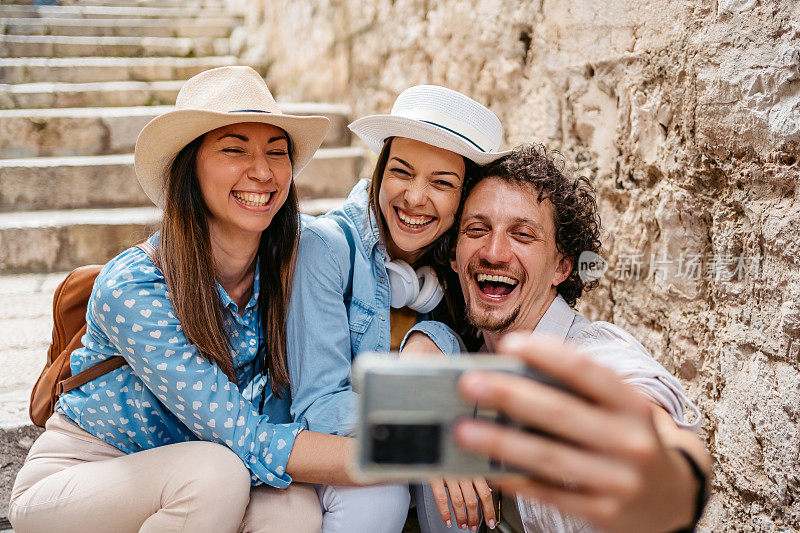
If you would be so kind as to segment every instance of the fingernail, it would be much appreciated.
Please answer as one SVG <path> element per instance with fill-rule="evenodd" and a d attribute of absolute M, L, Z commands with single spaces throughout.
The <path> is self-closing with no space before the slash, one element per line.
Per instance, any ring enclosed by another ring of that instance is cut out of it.
<path fill-rule="evenodd" d="M 476 533 L 478 528 L 476 527 L 478 526 L 471 526 L 470 529 L 473 533 Z"/>
<path fill-rule="evenodd" d="M 448 519 L 445 523 L 448 528 L 451 527 L 451 520 Z"/>
<path fill-rule="evenodd" d="M 487 384 L 485 378 L 478 373 L 469 373 L 464 376 L 461 381 L 461 385 L 463 392 L 473 400 L 478 401 L 488 398 L 491 392 L 490 388 Z"/>
<path fill-rule="evenodd" d="M 467 524 L 462 524 L 460 527 L 460 529 L 465 530 L 467 530 Z"/>
<path fill-rule="evenodd" d="M 462 421 L 455 427 L 455 432 L 457 440 L 460 444 L 468 446 L 472 445 L 473 446 L 478 445 L 483 439 L 483 428 L 477 426 L 470 421 Z"/>
<path fill-rule="evenodd" d="M 494 529 L 496 524 L 494 519 L 490 519 L 487 524 L 489 528 L 493 530 Z"/>

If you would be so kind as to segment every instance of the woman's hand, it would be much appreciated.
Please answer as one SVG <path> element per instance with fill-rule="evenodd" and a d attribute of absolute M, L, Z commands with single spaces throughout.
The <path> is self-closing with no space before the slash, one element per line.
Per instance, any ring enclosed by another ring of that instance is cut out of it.
<path fill-rule="evenodd" d="M 453 519 L 448 504 L 448 495 L 454 511 L 456 525 L 462 529 L 469 528 L 476 532 L 481 520 L 480 510 L 483 509 L 483 517 L 488 526 L 493 529 L 496 522 L 496 518 L 492 501 L 492 492 L 484 478 L 480 477 L 473 478 L 432 478 L 428 480 L 432 489 L 435 501 L 443 522 L 450 528 Z"/>
<path fill-rule="evenodd" d="M 610 370 L 595 363 L 562 343 L 516 335 L 507 337 L 501 347 L 503 353 L 521 358 L 531 367 L 561 381 L 577 394 L 570 394 L 523 377 L 485 372 L 469 372 L 460 379 L 459 388 L 468 401 L 501 411 L 517 422 L 543 432 L 533 433 L 473 420 L 460 421 L 455 430 L 456 441 L 465 449 L 486 455 L 523 469 L 530 475 L 499 482 L 501 488 L 553 504 L 566 514 L 583 517 L 606 531 L 665 531 L 684 527 L 692 523 L 699 486 L 688 462 L 675 447 L 686 450 L 707 473 L 710 469 L 710 458 L 701 441 L 692 433 L 677 427 L 667 413 L 622 381 Z"/>

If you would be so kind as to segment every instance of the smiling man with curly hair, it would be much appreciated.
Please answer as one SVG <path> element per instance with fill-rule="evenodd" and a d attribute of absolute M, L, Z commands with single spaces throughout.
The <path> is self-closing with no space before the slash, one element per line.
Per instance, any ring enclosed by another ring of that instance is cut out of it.
<path fill-rule="evenodd" d="M 499 410 L 512 420 L 537 431 L 520 431 L 482 421 L 461 421 L 454 431 L 457 442 L 467 449 L 518 467 L 530 475 L 501 485 L 506 495 L 500 519 L 502 531 L 586 532 L 595 530 L 660 531 L 680 529 L 696 522 L 704 506 L 711 458 L 694 432 L 699 424 L 699 412 L 679 383 L 630 333 L 609 322 L 591 322 L 573 310 L 580 296 L 597 284 L 580 278 L 577 265 L 582 252 L 598 253 L 600 220 L 592 187 L 585 178 L 572 178 L 542 145 L 523 145 L 485 168 L 477 183 L 468 184 L 451 264 L 459 283 L 448 283 L 450 307 L 463 294 L 462 311 L 482 338 L 482 350 L 518 356 L 536 370 L 559 380 L 576 395 L 517 376 L 484 372 L 465 373 L 460 382 L 461 392 L 470 403 Z M 420 336 L 410 336 L 406 348 L 418 353 L 425 350 Z M 425 501 L 446 498 L 441 486 L 426 489 Z M 467 514 L 476 513 L 478 504 L 464 497 Z M 426 523 L 424 531 L 438 531 L 434 524 Z"/>

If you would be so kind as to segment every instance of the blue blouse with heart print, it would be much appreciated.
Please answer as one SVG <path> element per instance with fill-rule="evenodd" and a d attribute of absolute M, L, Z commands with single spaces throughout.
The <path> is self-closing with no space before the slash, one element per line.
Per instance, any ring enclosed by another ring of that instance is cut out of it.
<path fill-rule="evenodd" d="M 187 340 L 173 311 L 162 273 L 139 248 L 133 247 L 123 252 L 107 264 L 98 275 L 87 308 L 87 330 L 82 339 L 84 347 L 73 352 L 70 361 L 73 375 L 109 357 L 123 355 L 128 364 L 67 393 L 60 398 L 56 408 L 86 431 L 127 453 L 185 441 L 200 440 L 216 442 L 228 447 L 239 456 L 250 471 L 253 485 L 263 483 L 280 488 L 287 488 L 292 478 L 284 471 L 295 439 L 302 427 L 292 422 L 289 410 L 291 401 L 288 389 L 280 399 L 273 395 L 267 377 L 261 374 L 256 356 L 262 331 L 258 306 L 260 268 L 256 266 L 253 294 L 240 316 L 237 306 L 218 283 L 217 288 L 224 307 L 224 319 L 230 335 L 237 382 L 231 382 L 218 366 L 200 355 L 198 349 Z M 257 411 L 261 393 L 265 395 L 262 412 Z M 148 240 L 157 246 L 158 233 Z"/>

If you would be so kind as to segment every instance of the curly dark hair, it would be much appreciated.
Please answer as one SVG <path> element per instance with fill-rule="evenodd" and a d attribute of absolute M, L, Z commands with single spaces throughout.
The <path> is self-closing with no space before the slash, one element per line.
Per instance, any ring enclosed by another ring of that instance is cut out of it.
<path fill-rule="evenodd" d="M 578 299 L 584 292 L 593 289 L 598 283 L 597 279 L 587 283 L 579 277 L 578 260 L 581 253 L 587 251 L 598 253 L 600 249 L 600 219 L 597 208 L 594 189 L 585 177 L 574 178 L 565 171 L 563 161 L 557 152 L 548 152 L 543 145 L 530 143 L 517 146 L 512 153 L 489 164 L 482 169 L 481 180 L 489 177 L 532 186 L 538 191 L 538 201 L 549 199 L 554 207 L 554 218 L 556 247 L 561 254 L 572 262 L 572 269 L 567 279 L 557 286 L 557 290 L 571 307 L 575 306 Z M 468 186 L 467 196 L 477 183 L 472 181 Z"/>

